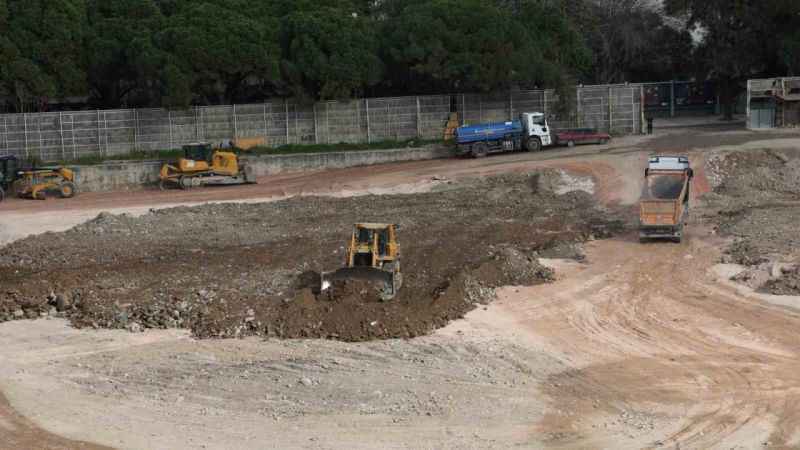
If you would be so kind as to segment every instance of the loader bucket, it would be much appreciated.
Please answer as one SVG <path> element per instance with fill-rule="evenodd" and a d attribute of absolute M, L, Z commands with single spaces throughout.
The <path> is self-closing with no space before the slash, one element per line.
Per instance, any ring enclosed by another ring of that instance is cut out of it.
<path fill-rule="evenodd" d="M 353 268 L 343 268 L 333 272 L 322 273 L 320 281 L 320 293 L 330 292 L 337 281 L 359 280 L 364 281 L 373 282 L 379 291 L 380 300 L 387 301 L 393 299 L 396 295 L 402 283 L 402 279 L 401 274 L 370 267 L 357 267 Z"/>

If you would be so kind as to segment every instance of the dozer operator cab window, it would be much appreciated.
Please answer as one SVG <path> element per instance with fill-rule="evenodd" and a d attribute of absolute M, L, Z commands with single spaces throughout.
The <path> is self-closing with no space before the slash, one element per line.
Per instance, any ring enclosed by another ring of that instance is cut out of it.
<path fill-rule="evenodd" d="M 184 150 L 185 158 L 190 160 L 199 161 L 205 161 L 210 162 L 212 154 L 212 149 L 210 145 L 206 144 L 194 144 L 184 146 Z"/>
<path fill-rule="evenodd" d="M 388 247 L 389 233 L 387 229 L 377 230 L 365 228 L 359 228 L 357 239 L 359 244 L 372 245 L 374 239 L 377 232 L 378 242 L 378 254 L 382 256 L 387 255 Z"/>
<path fill-rule="evenodd" d="M 373 236 L 373 230 L 372 230 L 365 228 L 360 228 L 358 234 L 358 242 L 362 244 L 369 244 L 372 242 Z"/>

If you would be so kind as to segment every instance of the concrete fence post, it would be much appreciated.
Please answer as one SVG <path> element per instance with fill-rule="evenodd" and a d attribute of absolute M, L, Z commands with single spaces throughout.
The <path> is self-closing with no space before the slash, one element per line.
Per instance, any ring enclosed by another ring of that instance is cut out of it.
<path fill-rule="evenodd" d="M 107 118 L 107 112 L 103 110 L 103 121 L 104 139 L 105 155 L 109 155 L 108 133 Z"/>
<path fill-rule="evenodd" d="M 367 142 L 371 144 L 371 132 L 370 123 L 369 102 L 369 98 L 365 98 L 365 108 L 367 135 Z"/>
<path fill-rule="evenodd" d="M 39 155 L 40 159 L 45 160 L 43 152 L 43 142 L 41 128 L 42 117 L 42 113 L 37 113 L 37 119 L 38 117 L 37 124 L 38 143 Z"/>
<path fill-rule="evenodd" d="M 3 121 L 4 137 L 4 141 L 6 152 L 10 154 L 10 151 L 8 141 L 8 134 L 7 117 L 3 115 Z"/>
<path fill-rule="evenodd" d="M 133 125 L 133 150 L 134 152 L 138 151 L 138 111 L 137 109 L 133 109 L 133 118 L 134 116 Z"/>
<path fill-rule="evenodd" d="M 204 118 L 205 107 L 200 107 L 199 112 L 199 117 L 200 127 L 199 125 L 200 133 L 200 141 L 202 142 L 206 140 L 206 126 Z"/>
<path fill-rule="evenodd" d="M 238 137 L 238 122 L 236 109 L 236 105 L 234 102 L 232 111 L 233 119 L 233 141 L 236 141 Z"/>
<path fill-rule="evenodd" d="M 98 155 L 103 155 L 102 146 L 101 129 L 100 124 L 100 120 L 101 114 L 100 109 L 96 110 L 96 125 L 97 137 Z"/>
<path fill-rule="evenodd" d="M 608 98 L 608 133 L 611 134 L 613 129 L 613 117 L 612 94 L 612 89 L 609 85 L 607 94 Z"/>
<path fill-rule="evenodd" d="M 264 131 L 264 137 L 266 143 L 268 139 L 268 129 L 267 112 L 267 108 L 266 103 L 265 101 L 262 105 L 262 115 Z"/>
<path fill-rule="evenodd" d="M 465 94 L 462 94 L 462 109 L 461 126 L 466 125 L 466 119 L 467 111 L 466 102 L 466 98 Z"/>
<path fill-rule="evenodd" d="M 363 142 L 363 137 L 361 123 L 361 100 L 356 100 L 354 101 L 356 108 L 356 119 L 355 128 L 357 131 L 357 139 L 356 137 L 357 142 Z"/>
<path fill-rule="evenodd" d="M 27 118 L 27 113 L 23 113 L 24 129 L 23 127 L 24 141 L 24 149 L 26 158 L 30 157 L 29 156 L 28 139 Z"/>
<path fill-rule="evenodd" d="M 290 134 L 289 113 L 289 106 L 288 99 L 285 99 L 284 104 L 285 102 L 285 126 L 286 144 L 289 145 L 290 141 Z"/>
<path fill-rule="evenodd" d="M 748 80 L 747 85 L 746 111 L 746 128 L 749 129 L 751 128 L 751 107 L 752 85 L 752 80 Z"/>
<path fill-rule="evenodd" d="M 317 105 L 315 102 L 313 105 L 314 127 L 314 140 L 315 144 L 319 144 L 318 126 L 317 109 Z"/>
<path fill-rule="evenodd" d="M 675 117 L 675 80 L 671 80 L 670 83 L 670 117 Z"/>
<path fill-rule="evenodd" d="M 417 133 L 417 137 L 420 138 L 422 137 L 422 132 L 421 111 L 420 99 L 418 95 L 416 98 L 416 115 Z"/>
<path fill-rule="evenodd" d="M 512 121 L 514 120 L 513 107 L 513 91 L 509 89 L 509 120 Z"/>
<path fill-rule="evenodd" d="M 170 151 L 174 147 L 173 142 L 172 118 L 172 116 L 171 111 L 168 111 L 168 120 L 169 140 L 169 147 Z"/>
<path fill-rule="evenodd" d="M 195 106 L 194 111 L 195 133 L 195 139 L 198 143 L 199 142 L 201 141 L 200 136 L 200 108 L 199 106 Z"/>
<path fill-rule="evenodd" d="M 637 117 L 636 110 L 636 98 L 635 93 L 633 87 L 631 87 L 630 90 L 632 111 L 631 114 L 632 125 L 631 134 L 637 133 L 636 132 Z"/>
<path fill-rule="evenodd" d="M 583 111 L 582 104 L 582 89 L 580 86 L 576 88 L 576 113 L 577 117 L 576 122 L 578 128 L 580 128 L 582 123 L 582 109 Z"/>
<path fill-rule="evenodd" d="M 547 91 L 543 89 L 541 92 L 542 92 L 542 112 L 546 118 L 548 116 L 547 97 Z"/>
<path fill-rule="evenodd" d="M 65 151 L 64 141 L 63 126 L 63 113 L 59 111 L 59 126 L 60 142 L 61 156 L 62 160 L 66 160 Z"/>
<path fill-rule="evenodd" d="M 387 132 L 385 137 L 385 141 L 386 140 L 390 139 L 390 136 L 392 136 L 392 131 L 391 108 L 391 103 L 389 99 L 386 99 L 386 123 L 387 129 L 386 127 Z"/>
<path fill-rule="evenodd" d="M 331 143 L 330 127 L 329 120 L 329 108 L 330 102 L 326 102 L 325 104 L 326 108 L 326 119 L 325 117 L 326 125 L 326 143 L 329 144 Z"/>

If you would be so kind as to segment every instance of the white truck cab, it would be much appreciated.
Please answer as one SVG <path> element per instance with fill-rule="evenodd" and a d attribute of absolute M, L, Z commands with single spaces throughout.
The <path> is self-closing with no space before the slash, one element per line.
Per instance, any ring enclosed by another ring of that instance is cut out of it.
<path fill-rule="evenodd" d="M 544 114 L 539 112 L 525 113 L 520 114 L 520 120 L 523 130 L 523 139 L 525 147 L 529 151 L 537 151 L 544 147 L 552 145 L 552 139 L 547 120 Z"/>

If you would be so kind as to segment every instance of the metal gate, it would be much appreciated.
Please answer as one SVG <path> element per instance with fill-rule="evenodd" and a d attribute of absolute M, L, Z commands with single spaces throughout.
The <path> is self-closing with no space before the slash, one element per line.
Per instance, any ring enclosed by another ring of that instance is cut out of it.
<path fill-rule="evenodd" d="M 751 108 L 749 129 L 760 129 L 775 128 L 775 104 L 774 100 L 768 99 L 752 99 L 750 107 Z"/>

